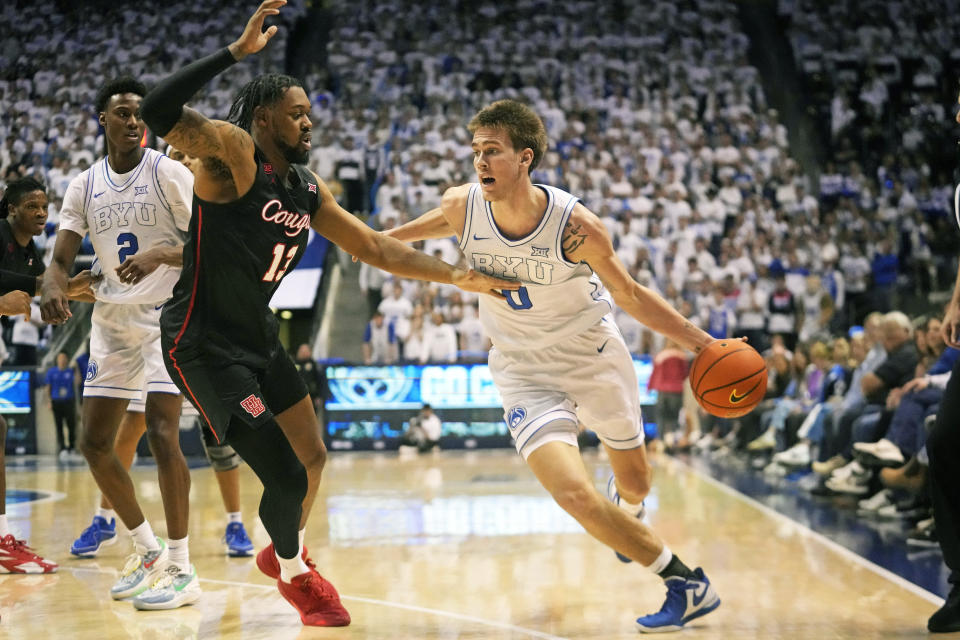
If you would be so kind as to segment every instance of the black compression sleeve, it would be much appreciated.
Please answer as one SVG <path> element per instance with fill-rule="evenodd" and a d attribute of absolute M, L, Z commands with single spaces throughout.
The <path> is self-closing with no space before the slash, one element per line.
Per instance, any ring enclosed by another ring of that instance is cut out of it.
<path fill-rule="evenodd" d="M 183 105 L 200 89 L 215 76 L 237 62 L 228 49 L 225 48 L 211 55 L 191 63 L 164 79 L 143 98 L 140 109 L 142 119 L 156 135 L 163 137 L 174 127 L 181 117 Z"/>
<path fill-rule="evenodd" d="M 0 295 L 2 295 L 17 290 L 24 291 L 32 296 L 36 295 L 37 281 L 37 277 L 8 270 L 0 270 Z"/>

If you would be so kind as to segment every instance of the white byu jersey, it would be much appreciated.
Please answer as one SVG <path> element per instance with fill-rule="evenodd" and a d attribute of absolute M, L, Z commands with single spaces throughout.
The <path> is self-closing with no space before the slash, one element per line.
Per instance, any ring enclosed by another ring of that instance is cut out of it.
<path fill-rule="evenodd" d="M 76 232 L 82 236 L 88 233 L 94 249 L 103 277 L 94 287 L 97 300 L 111 303 L 134 304 L 159 304 L 169 299 L 180 272 L 180 268 L 163 265 L 135 285 L 122 283 L 114 270 L 128 257 L 156 246 L 180 246 L 184 244 L 191 214 L 193 175 L 185 166 L 151 149 L 145 149 L 140 163 L 128 173 L 118 175 L 109 168 L 106 157 L 72 180 L 68 188 L 60 214 L 60 228 Z"/>
<path fill-rule="evenodd" d="M 466 209 L 466 217 L 460 247 L 472 267 L 478 271 L 502 278 L 519 280 L 524 284 L 519 291 L 505 291 L 505 300 L 482 294 L 479 305 L 480 319 L 494 346 L 505 351 L 540 349 L 587 330 L 613 309 L 612 301 L 599 279 L 588 265 L 572 263 L 564 259 L 561 247 L 563 229 L 578 199 L 559 189 L 544 185 L 535 185 L 545 191 L 547 196 L 546 209 L 538 227 L 526 237 L 515 240 L 505 239 L 495 224 L 490 203 L 484 200 L 479 183 L 470 188 Z"/>

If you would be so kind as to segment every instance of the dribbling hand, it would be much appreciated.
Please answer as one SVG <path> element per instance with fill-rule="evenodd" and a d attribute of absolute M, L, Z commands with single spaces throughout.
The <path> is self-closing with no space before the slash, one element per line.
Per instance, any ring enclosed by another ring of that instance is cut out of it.
<path fill-rule="evenodd" d="M 266 0 L 259 6 L 257 10 L 249 20 L 241 36 L 232 44 L 228 48 L 236 60 L 241 60 L 247 56 L 261 51 L 272 37 L 277 33 L 278 29 L 276 25 L 270 26 L 264 32 L 263 27 L 266 17 L 279 14 L 279 8 L 286 4 L 287 0 Z"/>

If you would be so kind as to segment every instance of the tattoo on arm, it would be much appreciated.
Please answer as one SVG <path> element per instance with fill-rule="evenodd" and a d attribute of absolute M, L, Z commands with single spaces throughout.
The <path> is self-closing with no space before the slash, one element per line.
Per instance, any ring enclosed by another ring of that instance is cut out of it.
<path fill-rule="evenodd" d="M 584 244 L 588 236 L 582 225 L 568 220 L 563 231 L 561 243 L 563 253 L 569 256 L 573 252 Z"/>
<path fill-rule="evenodd" d="M 180 119 L 172 130 L 167 134 L 166 139 L 169 143 L 184 152 L 199 158 L 204 159 L 222 154 L 223 148 L 216 125 L 200 113 L 190 108 L 184 108 Z"/>

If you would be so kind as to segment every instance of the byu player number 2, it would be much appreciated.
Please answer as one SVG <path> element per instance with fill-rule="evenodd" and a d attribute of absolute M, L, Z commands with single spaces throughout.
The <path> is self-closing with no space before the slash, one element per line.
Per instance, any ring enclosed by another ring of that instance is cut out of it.
<path fill-rule="evenodd" d="M 118 235 L 117 238 L 117 244 L 119 248 L 118 256 L 119 258 L 119 262 L 122 264 L 128 256 L 135 255 L 139 248 L 138 238 L 132 233 L 126 232 Z"/>

